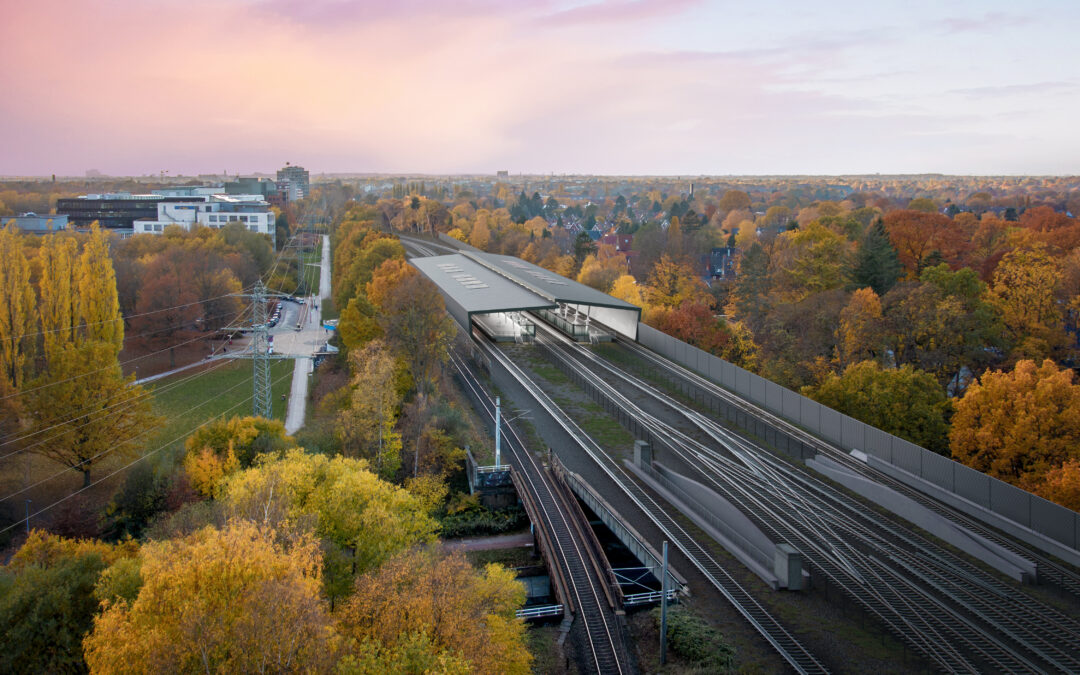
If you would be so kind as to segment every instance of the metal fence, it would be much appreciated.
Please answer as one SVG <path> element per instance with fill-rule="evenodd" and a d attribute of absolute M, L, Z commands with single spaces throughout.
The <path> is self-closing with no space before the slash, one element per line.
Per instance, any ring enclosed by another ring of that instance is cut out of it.
<path fill-rule="evenodd" d="M 808 398 L 640 323 L 637 336 L 640 344 L 697 372 L 756 405 L 846 450 L 858 450 L 914 475 L 952 494 L 1072 549 L 1080 548 L 1080 514 L 1051 502 L 824 406 Z M 687 393 L 720 414 L 770 443 L 801 457 L 814 456 L 815 452 L 796 438 L 693 388 L 688 388 Z"/>

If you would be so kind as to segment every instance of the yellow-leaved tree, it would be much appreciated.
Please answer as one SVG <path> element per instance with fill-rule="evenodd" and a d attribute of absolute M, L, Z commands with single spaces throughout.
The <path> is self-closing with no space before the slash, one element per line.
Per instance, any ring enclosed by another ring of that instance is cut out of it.
<path fill-rule="evenodd" d="M 95 226 L 80 256 L 76 239 L 71 234 L 47 235 L 41 247 L 40 316 L 45 351 L 44 368 L 29 384 L 23 400 L 34 432 L 34 441 L 26 446 L 27 451 L 40 454 L 83 474 L 83 486 L 90 486 L 91 469 L 105 461 L 128 458 L 138 450 L 140 437 L 157 425 L 148 394 L 123 374 L 117 357 L 123 343 L 123 320 L 120 314 L 115 281 L 106 235 Z"/>
<path fill-rule="evenodd" d="M 214 497 L 224 479 L 239 469 L 251 466 L 257 455 L 282 451 L 293 444 L 293 439 L 285 433 L 284 425 L 281 421 L 249 416 L 217 420 L 199 427 L 185 442 L 186 454 L 184 460 L 185 469 L 195 489 L 205 496 Z"/>
<path fill-rule="evenodd" d="M 1060 470 L 1070 461 L 1080 460 L 1080 386 L 1074 382 L 1074 374 L 1067 368 L 1059 368 L 1048 358 L 1039 367 L 1031 360 L 1019 361 L 1011 372 L 990 371 L 972 384 L 956 405 L 950 436 L 952 456 L 970 467 L 1043 495 L 1044 482 L 1050 475 L 1061 483 L 1060 489 L 1065 490 L 1070 483 L 1069 470 Z M 1052 488 L 1045 496 L 1053 500 L 1055 494 Z"/>
<path fill-rule="evenodd" d="M 141 585 L 134 600 L 105 601 L 102 613 L 95 619 L 93 630 L 84 640 L 84 654 L 91 673 L 174 672 L 314 672 L 329 670 L 335 661 L 340 642 L 319 593 L 321 560 L 318 545 L 311 537 L 302 537 L 285 546 L 278 542 L 273 532 L 242 520 L 232 522 L 222 531 L 209 526 L 183 539 L 146 543 L 139 552 Z"/>
<path fill-rule="evenodd" d="M 525 626 L 514 614 L 524 601 L 526 591 L 509 570 L 493 563 L 481 571 L 474 569 L 460 553 L 446 554 L 434 548 L 415 548 L 392 558 L 357 581 L 357 590 L 339 613 L 339 628 L 344 634 L 370 650 L 372 644 L 391 650 L 416 636 L 427 636 L 438 655 L 446 655 L 453 662 L 467 661 L 475 673 L 525 674 L 530 672 L 531 656 L 525 646 Z"/>
<path fill-rule="evenodd" d="M 251 468 L 229 477 L 224 487 L 224 499 L 229 514 L 282 530 L 303 529 L 314 518 L 314 532 L 349 552 L 356 572 L 371 569 L 399 551 L 417 544 L 434 541 L 438 525 L 428 514 L 424 503 L 406 490 L 378 478 L 363 460 L 310 454 L 300 449 L 292 449 L 279 459 L 266 457 Z"/>
<path fill-rule="evenodd" d="M 78 324 L 77 314 L 75 310 L 75 295 L 77 286 L 75 262 L 78 256 L 78 243 L 74 236 L 68 233 L 44 236 L 39 252 L 41 275 L 39 284 L 40 296 L 40 318 L 46 368 L 60 351 L 74 339 L 74 331 Z"/>
<path fill-rule="evenodd" d="M 637 283 L 634 277 L 628 274 L 625 274 L 618 277 L 614 282 L 610 291 L 610 295 L 617 298 L 639 307 L 644 307 L 644 301 L 641 288 Z"/>
<path fill-rule="evenodd" d="M 401 464 L 401 438 L 395 427 L 401 397 L 395 385 L 396 364 L 393 356 L 381 340 L 372 340 L 361 348 L 351 351 L 349 357 L 353 376 L 348 407 L 338 415 L 337 422 L 343 442 L 343 450 L 348 455 L 368 459 L 381 477 L 392 478 Z"/>
<path fill-rule="evenodd" d="M 1036 360 L 1047 357 L 1065 341 L 1061 311 L 1055 293 L 1061 274 L 1061 264 L 1039 244 L 1029 248 L 1020 248 L 1007 253 L 996 268 L 990 292 L 990 301 L 1000 309 L 1007 334 L 1014 346 L 1014 354 Z"/>
<path fill-rule="evenodd" d="M 35 352 L 36 338 L 36 298 L 30 278 L 30 265 L 22 249 L 21 237 L 10 223 L 0 231 L 0 382 L 17 391 L 21 387 Z"/>
<path fill-rule="evenodd" d="M 109 244 L 106 233 L 95 224 L 91 229 L 91 233 L 84 246 L 76 276 L 77 284 L 77 314 L 84 326 L 84 339 L 112 344 L 118 354 L 122 348 L 124 340 L 124 327 L 118 300 L 115 273 L 109 253 Z"/>
<path fill-rule="evenodd" d="M 837 331 L 837 356 L 842 368 L 862 361 L 879 358 L 883 350 L 884 338 L 882 322 L 882 308 L 880 299 L 872 288 L 863 288 L 854 292 L 847 305 L 840 313 L 839 325 Z"/>

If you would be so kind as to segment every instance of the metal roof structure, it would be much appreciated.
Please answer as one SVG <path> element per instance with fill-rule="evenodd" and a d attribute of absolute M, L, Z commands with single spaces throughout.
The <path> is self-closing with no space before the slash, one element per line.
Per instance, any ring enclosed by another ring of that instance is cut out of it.
<path fill-rule="evenodd" d="M 622 300 L 513 256 L 469 252 L 465 254 L 502 273 L 541 296 L 556 302 L 614 308 L 639 312 L 640 308 Z"/>
<path fill-rule="evenodd" d="M 438 287 L 446 301 L 448 311 L 464 327 L 468 330 L 471 314 L 548 309 L 556 308 L 556 303 L 546 299 L 472 259 L 461 254 L 414 258 L 409 261 Z"/>
<path fill-rule="evenodd" d="M 465 329 L 470 329 L 472 314 L 504 313 L 569 307 L 604 323 L 624 335 L 636 339 L 640 308 L 516 257 L 470 251 L 455 254 L 412 258 L 411 263 L 437 285 L 445 300 L 449 312 Z"/>

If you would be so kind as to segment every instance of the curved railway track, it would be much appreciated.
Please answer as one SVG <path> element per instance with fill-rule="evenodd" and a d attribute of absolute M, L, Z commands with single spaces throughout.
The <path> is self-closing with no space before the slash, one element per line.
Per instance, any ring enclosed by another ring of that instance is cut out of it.
<path fill-rule="evenodd" d="M 634 671 L 630 662 L 620 626 L 603 596 L 602 583 L 592 566 L 586 563 L 587 549 L 574 531 L 569 507 L 560 497 L 549 474 L 541 467 L 513 427 L 505 422 L 502 424 L 506 449 L 512 458 L 512 466 L 518 471 L 532 491 L 536 503 L 543 514 L 544 522 L 536 525 L 549 528 L 556 550 L 549 553 L 561 567 L 574 598 L 576 610 L 582 621 L 588 648 L 588 672 L 608 674 L 628 675 Z M 451 361 L 474 401 L 480 405 L 484 415 L 494 423 L 495 411 L 493 403 L 464 359 L 451 352 Z"/>
<path fill-rule="evenodd" d="M 1080 672 L 1080 626 L 1075 619 L 1039 602 L 919 534 L 869 509 L 807 472 L 795 468 L 728 431 L 706 415 L 691 410 L 662 391 L 615 366 L 538 321 L 537 341 L 563 368 L 631 416 L 651 435 L 653 441 L 698 470 L 702 482 L 744 510 L 775 542 L 786 541 L 800 548 L 817 576 L 821 574 L 895 634 L 944 670 L 955 672 L 979 672 L 987 669 L 1008 672 Z M 661 412 L 655 415 L 626 394 L 634 391 Z M 693 426 L 696 435 L 688 434 L 667 421 L 674 418 Z M 670 364 L 657 358 L 650 361 L 665 368 Z"/>
<path fill-rule="evenodd" d="M 798 673 L 828 673 L 825 665 L 727 572 L 707 549 L 685 530 L 663 505 L 658 503 L 633 480 L 623 467 L 614 461 L 571 419 L 515 364 L 499 349 L 487 343 L 480 343 L 478 347 L 520 384 L 528 390 L 553 421 L 563 429 L 595 463 L 664 534 L 705 577 L 785 660 Z"/>

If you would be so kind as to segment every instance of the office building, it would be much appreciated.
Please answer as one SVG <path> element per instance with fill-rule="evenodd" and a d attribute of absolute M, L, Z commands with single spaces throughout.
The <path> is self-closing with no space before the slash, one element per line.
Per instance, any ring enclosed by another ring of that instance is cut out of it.
<path fill-rule="evenodd" d="M 291 165 L 287 163 L 286 167 L 278 170 L 276 176 L 279 193 L 289 202 L 306 197 L 310 194 L 309 172 L 301 166 Z"/>
<path fill-rule="evenodd" d="M 39 215 L 31 212 L 16 216 L 0 216 L 0 228 L 5 227 L 10 223 L 24 233 L 41 234 L 49 234 L 66 229 L 68 222 L 68 215 Z"/>

